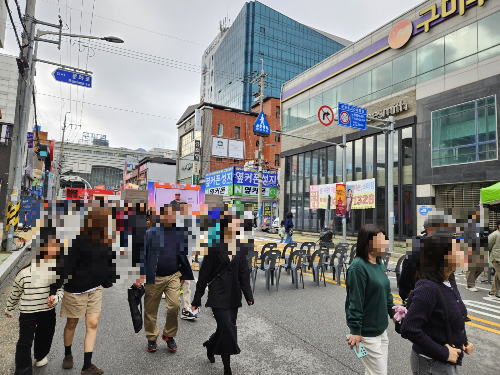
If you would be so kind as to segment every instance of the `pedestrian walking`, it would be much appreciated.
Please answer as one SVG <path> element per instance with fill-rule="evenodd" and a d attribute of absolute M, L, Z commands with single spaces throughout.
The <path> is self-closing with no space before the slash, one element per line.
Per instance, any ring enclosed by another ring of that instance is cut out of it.
<path fill-rule="evenodd" d="M 177 350 L 177 344 L 175 338 L 178 328 L 178 319 L 180 304 L 180 287 L 184 280 L 194 280 L 190 265 L 186 255 L 183 228 L 176 228 L 176 213 L 180 208 L 180 204 L 170 206 L 160 207 L 159 226 L 154 226 L 146 232 L 144 258 L 141 267 L 141 278 L 145 280 L 144 313 L 144 326 L 148 343 L 146 350 L 151 353 L 157 351 L 157 339 L 159 335 L 159 330 L 156 324 L 159 306 L 164 292 L 165 296 L 165 305 L 168 310 L 161 338 L 167 343 L 168 350 L 173 353 Z M 135 283 L 135 287 L 140 287 L 142 283 Z M 156 213 L 152 212 L 153 219 Z"/>
<path fill-rule="evenodd" d="M 356 257 L 348 269 L 346 277 L 347 294 L 345 304 L 345 308 L 347 324 L 350 330 L 350 334 L 346 340 L 351 349 L 355 346 L 359 354 L 359 343 L 362 342 L 368 354 L 360 359 L 365 367 L 365 374 L 387 375 L 388 361 L 388 346 L 389 342 L 386 330 L 388 326 L 388 316 L 393 318 L 395 313 L 392 308 L 394 304 L 386 269 L 381 261 L 381 256 L 387 251 L 389 243 L 384 230 L 372 224 L 367 224 L 359 230 L 357 240 Z"/>
<path fill-rule="evenodd" d="M 500 286 L 500 218 L 496 223 L 496 230 L 488 236 L 488 249 L 490 253 L 490 260 L 495 270 L 495 274 L 489 294 L 489 296 L 494 297 L 500 298 L 499 292 Z"/>
<path fill-rule="evenodd" d="M 465 328 L 465 319 L 467 315 L 467 310 L 460 296 L 454 275 L 456 269 L 464 266 L 464 253 L 460 249 L 460 244 L 452 234 L 443 233 L 434 235 L 421 239 L 421 257 L 417 272 L 417 280 L 410 305 L 401 326 L 401 335 L 413 343 L 410 361 L 412 373 L 416 375 L 421 374 L 458 375 L 458 366 L 462 364 L 463 353 L 471 354 L 475 348 L 467 339 Z"/>
<path fill-rule="evenodd" d="M 286 234 L 285 227 L 285 222 L 283 219 L 280 224 L 280 229 L 279 227 L 278 233 L 280 237 L 280 243 L 283 243 L 285 239 Z"/>
<path fill-rule="evenodd" d="M 58 268 L 60 272 L 58 281 L 50 286 L 50 295 L 47 300 L 48 306 L 53 306 L 56 299 L 56 291 L 64 284 L 64 295 L 61 306 L 60 316 L 67 319 L 64 334 L 65 355 L 62 365 L 64 369 L 71 369 L 74 365 L 72 346 L 75 330 L 80 319 L 85 318 L 86 331 L 84 345 L 84 361 L 81 372 L 83 374 L 101 374 L 105 372 L 92 363 L 92 358 L 97 332 L 97 327 L 100 316 L 102 304 L 102 288 L 110 288 L 117 279 L 116 271 L 115 256 L 111 246 L 117 239 L 115 233 L 111 236 L 108 226 L 108 220 L 112 213 L 111 208 L 104 206 L 106 202 L 99 202 L 100 206 L 89 207 L 89 211 L 84 219 L 84 225 L 81 231 L 73 241 L 71 247 L 66 254 L 58 254 L 61 264 Z"/>
<path fill-rule="evenodd" d="M 206 287 L 209 286 L 208 297 L 206 307 L 210 307 L 217 324 L 217 329 L 203 345 L 207 351 L 207 356 L 211 363 L 215 363 L 215 355 L 220 355 L 224 366 L 224 375 L 233 374 L 230 365 L 230 356 L 240 353 L 237 338 L 237 329 L 236 322 L 239 308 L 242 307 L 241 299 L 243 294 L 249 306 L 253 305 L 254 301 L 250 283 L 250 274 L 246 257 L 248 247 L 253 247 L 252 243 L 243 243 L 244 231 L 251 232 L 251 219 L 244 219 L 244 212 L 235 207 L 226 208 L 218 223 L 208 224 L 209 228 L 204 226 L 203 230 L 212 232 L 215 236 L 209 236 L 208 251 L 204 258 L 200 271 L 192 306 L 193 311 L 199 309 L 201 305 L 201 299 L 205 292 Z M 210 223 L 213 220 L 206 220 Z"/>
<path fill-rule="evenodd" d="M 467 289 L 473 292 L 477 292 L 478 290 L 475 286 L 476 280 L 484 270 L 484 264 L 482 264 L 480 251 L 481 247 L 480 244 L 480 232 L 481 230 L 479 222 L 480 211 L 474 211 L 471 215 L 464 227 L 464 239 L 468 246 L 468 265 L 466 275 L 466 279 Z"/>
<path fill-rule="evenodd" d="M 285 243 L 289 243 L 293 242 L 292 238 L 293 232 L 293 226 L 294 228 L 293 219 L 293 213 L 291 212 L 286 213 L 285 226 L 286 238 Z"/>
<path fill-rule="evenodd" d="M 15 363 L 15 375 L 27 375 L 32 374 L 32 367 L 31 350 L 34 343 L 35 367 L 43 367 L 49 362 L 47 357 L 51 347 L 56 323 L 55 307 L 62 298 L 64 290 L 60 289 L 56 293 L 53 305 L 49 307 L 44 301 L 49 297 L 50 289 L 50 284 L 34 283 L 32 279 L 32 266 L 30 262 L 18 272 L 13 284 L 13 289 L 7 301 L 5 315 L 11 319 L 15 308 L 19 305 L 19 338 L 16 346 Z M 41 262 L 48 260 L 57 254 L 60 243 L 55 237 L 56 228 L 47 228 L 41 231 L 40 250 Z"/>

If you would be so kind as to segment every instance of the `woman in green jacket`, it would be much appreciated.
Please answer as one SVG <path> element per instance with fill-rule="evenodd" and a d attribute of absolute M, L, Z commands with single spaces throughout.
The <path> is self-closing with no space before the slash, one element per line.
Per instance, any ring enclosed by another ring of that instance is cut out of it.
<path fill-rule="evenodd" d="M 500 286 L 500 219 L 496 221 L 497 230 L 492 233 L 488 236 L 488 248 L 490 252 L 490 260 L 495 270 L 495 275 L 493 280 L 491 289 L 488 295 L 492 297 L 500 298 L 499 292 Z"/>
<path fill-rule="evenodd" d="M 389 243 L 384 230 L 372 224 L 367 224 L 360 229 L 357 240 L 356 257 L 349 268 L 346 277 L 347 294 L 345 303 L 346 319 L 350 332 L 347 341 L 351 349 L 356 345 L 356 351 L 359 352 L 359 343 L 362 342 L 368 354 L 361 359 L 365 367 L 365 374 L 387 374 L 388 354 L 388 339 L 386 330 L 388 326 L 388 316 L 393 317 L 395 312 L 392 308 L 394 304 L 386 269 L 381 261 L 381 256 L 387 252 Z"/>

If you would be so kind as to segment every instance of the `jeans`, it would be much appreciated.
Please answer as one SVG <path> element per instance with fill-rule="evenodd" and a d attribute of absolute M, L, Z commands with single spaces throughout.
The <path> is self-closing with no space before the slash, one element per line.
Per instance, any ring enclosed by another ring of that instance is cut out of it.
<path fill-rule="evenodd" d="M 426 375 L 430 374 L 435 375 L 458 375 L 458 366 L 454 364 L 447 362 L 443 362 L 427 357 L 417 354 L 413 349 L 410 360 L 412 373 L 415 375 Z"/>
<path fill-rule="evenodd" d="M 15 358 L 16 370 L 15 374 L 26 374 L 31 373 L 32 360 L 31 357 L 31 349 L 34 341 L 34 352 L 35 360 L 39 361 L 47 356 L 50 350 L 55 329 L 56 321 L 56 314 L 55 309 L 45 311 L 32 313 L 20 313 L 19 320 L 19 339 L 17 343 Z"/>
<path fill-rule="evenodd" d="M 285 240 L 285 244 L 286 242 L 287 244 L 292 242 L 293 241 L 292 239 L 292 235 L 291 237 L 288 233 Z"/>
<path fill-rule="evenodd" d="M 280 240 L 281 238 L 280 243 L 283 243 L 284 239 L 281 235 L 280 238 Z"/>

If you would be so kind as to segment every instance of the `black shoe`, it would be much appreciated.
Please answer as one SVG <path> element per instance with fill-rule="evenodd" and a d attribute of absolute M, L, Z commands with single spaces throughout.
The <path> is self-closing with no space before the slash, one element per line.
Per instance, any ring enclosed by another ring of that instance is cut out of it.
<path fill-rule="evenodd" d="M 203 346 L 207 348 L 207 357 L 211 363 L 215 363 L 215 356 L 209 352 L 208 345 L 208 341 L 205 341 L 203 344 Z"/>
<path fill-rule="evenodd" d="M 230 367 L 226 368 L 224 368 L 224 375 L 232 375 L 232 371 Z"/>
<path fill-rule="evenodd" d="M 489 292 L 488 295 L 490 297 L 495 297 L 500 299 L 500 296 L 499 295 L 495 295 L 494 293 Z"/>
<path fill-rule="evenodd" d="M 155 339 L 154 341 L 148 340 L 148 341 L 147 352 L 156 352 L 157 350 L 157 343 Z"/>
<path fill-rule="evenodd" d="M 162 338 L 165 342 L 166 341 L 168 349 L 171 352 L 175 352 L 177 349 L 177 345 L 173 337 L 167 337 L 163 335 L 162 334 Z"/>

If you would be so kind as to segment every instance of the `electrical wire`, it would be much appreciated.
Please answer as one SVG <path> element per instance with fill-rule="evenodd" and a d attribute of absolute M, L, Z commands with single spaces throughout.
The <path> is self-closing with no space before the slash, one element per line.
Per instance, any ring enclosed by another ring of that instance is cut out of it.
<path fill-rule="evenodd" d="M 20 6 L 19 5 L 18 0 L 14 0 L 17 7 L 17 9 L 18 15 L 22 25 L 27 38 L 29 34 L 23 21 L 23 18 Z"/>
<path fill-rule="evenodd" d="M 23 54 L 23 48 L 20 41 L 16 26 L 14 22 L 10 8 L 8 4 L 8 0 L 5 0 L 5 4 L 9 15 L 10 21 L 11 21 L 16 38 L 21 54 L 22 56 Z"/>
<path fill-rule="evenodd" d="M 169 35 L 153 31 L 153 30 L 148 29 L 129 24 L 109 18 L 105 17 L 95 14 L 95 17 L 102 18 L 102 19 L 110 21 L 130 27 L 134 28 L 151 33 L 162 36 L 170 38 L 189 43 L 197 45 L 204 47 L 206 47 L 206 45 L 191 41 L 179 38 Z M 50 1 L 46 0 L 41 0 L 43 1 L 50 4 L 56 5 L 56 4 Z M 90 13 L 88 12 L 83 12 L 86 13 Z M 73 9 L 76 10 L 78 9 Z"/>
<path fill-rule="evenodd" d="M 178 119 L 170 118 L 170 117 L 152 114 L 147 113 L 143 112 L 134 111 L 126 109 L 108 106 L 100 104 L 85 102 L 85 104 L 104 108 L 116 110 L 133 113 L 143 115 L 161 118 L 167 119 L 175 121 L 178 121 Z M 56 98 L 61 99 L 60 97 L 53 95 L 42 93 L 38 93 L 38 95 L 41 95 Z M 64 100 L 68 100 L 70 99 L 66 99 Z M 76 98 L 75 100 L 72 101 L 76 101 Z"/>

